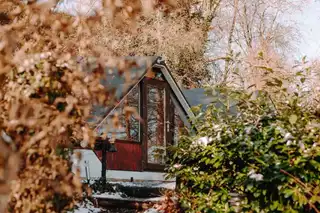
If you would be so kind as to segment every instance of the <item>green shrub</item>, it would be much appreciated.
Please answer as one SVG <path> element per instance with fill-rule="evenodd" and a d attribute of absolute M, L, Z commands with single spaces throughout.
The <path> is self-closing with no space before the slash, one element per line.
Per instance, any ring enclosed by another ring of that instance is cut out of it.
<path fill-rule="evenodd" d="M 220 88 L 220 92 L 225 94 L 224 99 L 225 107 L 217 109 L 214 104 L 208 106 L 205 112 L 199 114 L 197 124 L 198 134 L 193 137 L 181 137 L 179 146 L 170 151 L 173 152 L 168 171 L 170 175 L 179 177 L 179 194 L 181 207 L 186 212 L 319 212 L 320 203 L 320 136 L 320 118 L 316 115 L 315 110 L 304 105 L 303 100 L 297 93 L 290 95 L 283 90 L 276 95 L 277 99 L 272 100 L 266 92 L 250 94 Z M 230 113 L 230 99 L 237 102 L 236 107 L 236 113 Z"/>

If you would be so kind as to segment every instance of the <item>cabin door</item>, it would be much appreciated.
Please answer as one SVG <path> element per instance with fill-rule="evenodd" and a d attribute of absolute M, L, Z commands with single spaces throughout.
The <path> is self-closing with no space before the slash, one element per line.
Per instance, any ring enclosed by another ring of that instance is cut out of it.
<path fill-rule="evenodd" d="M 164 81 L 157 80 L 151 79 L 147 79 L 144 81 L 145 91 L 145 100 L 144 107 L 145 111 L 144 116 L 144 121 L 146 121 L 144 125 L 144 138 L 143 142 L 144 152 L 144 170 L 156 170 L 160 171 L 163 170 L 166 162 L 166 149 L 172 139 L 172 133 L 171 135 L 170 124 L 173 117 L 174 116 L 170 116 L 171 112 L 170 93 L 168 84 Z"/>

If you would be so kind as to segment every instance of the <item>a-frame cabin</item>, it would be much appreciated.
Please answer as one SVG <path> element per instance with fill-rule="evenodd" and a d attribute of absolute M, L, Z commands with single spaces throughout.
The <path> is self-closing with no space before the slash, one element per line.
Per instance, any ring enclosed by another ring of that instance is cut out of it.
<path fill-rule="evenodd" d="M 130 68 L 126 75 L 121 75 L 113 68 L 108 67 L 104 69 L 107 76 L 106 81 L 102 82 L 108 92 L 113 91 L 114 95 L 115 103 L 112 107 L 95 106 L 93 112 L 95 119 L 90 121 L 94 126 L 95 130 L 100 134 L 106 136 L 109 140 L 114 139 L 116 152 L 109 152 L 103 157 L 101 151 L 97 150 L 92 151 L 88 150 L 80 150 L 83 152 L 82 169 L 82 177 L 91 177 L 97 178 L 101 173 L 101 162 L 103 158 L 106 159 L 106 163 L 107 177 L 114 179 L 151 179 L 159 180 L 164 178 L 162 177 L 156 178 L 156 172 L 160 173 L 164 171 L 166 159 L 166 147 L 177 144 L 179 135 L 184 128 L 191 128 L 191 121 L 195 118 L 187 99 L 182 90 L 177 84 L 163 60 L 159 57 L 130 57 L 125 60 L 131 60 L 134 67 Z M 114 114 L 118 114 L 120 124 L 121 128 L 109 128 Z M 135 116 L 125 116 L 125 111 L 129 109 L 134 109 L 142 120 L 137 119 Z"/>

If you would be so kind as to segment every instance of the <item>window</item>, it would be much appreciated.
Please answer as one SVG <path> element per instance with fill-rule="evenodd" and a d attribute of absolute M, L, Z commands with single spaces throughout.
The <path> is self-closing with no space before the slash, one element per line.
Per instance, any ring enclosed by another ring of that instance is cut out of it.
<path fill-rule="evenodd" d="M 126 97 L 124 97 L 117 107 L 110 113 L 109 117 L 104 123 L 99 130 L 100 133 L 107 133 L 108 138 L 140 142 L 140 125 L 139 116 L 140 94 L 140 89 L 138 84 L 130 91 Z M 111 118 L 118 118 L 117 122 L 117 126 L 115 126 L 115 119 Z"/>
<path fill-rule="evenodd" d="M 147 124 L 148 128 L 147 133 L 148 155 L 148 163 L 155 164 L 165 164 L 166 138 L 165 125 L 165 117 L 166 113 L 165 108 L 166 107 L 165 102 L 165 88 L 161 87 L 157 85 L 147 84 Z"/>
<path fill-rule="evenodd" d="M 177 145 L 179 140 L 180 136 L 186 133 L 186 131 L 183 120 L 181 118 L 176 106 L 174 108 L 174 123 L 173 136 L 173 140 L 174 144 L 172 145 Z"/>

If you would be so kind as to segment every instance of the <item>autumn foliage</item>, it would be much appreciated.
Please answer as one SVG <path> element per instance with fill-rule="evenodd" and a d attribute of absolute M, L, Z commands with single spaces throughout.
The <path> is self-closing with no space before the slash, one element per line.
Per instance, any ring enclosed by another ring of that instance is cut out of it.
<path fill-rule="evenodd" d="M 70 169 L 69 152 L 73 142 L 86 141 L 89 147 L 93 145 L 95 136 L 86 122 L 90 115 L 90 111 L 93 104 L 110 105 L 111 101 L 100 82 L 103 77 L 100 67 L 109 66 L 116 67 L 124 72 L 132 65 L 123 60 L 104 55 L 102 51 L 88 37 L 92 31 L 101 25 L 101 16 L 108 15 L 115 22 L 126 24 L 129 29 L 133 21 L 143 12 L 151 11 L 159 7 L 169 9 L 176 5 L 171 1 L 152 1 L 144 6 L 138 1 L 128 1 L 118 5 L 116 1 L 104 1 L 104 8 L 94 17 L 71 17 L 60 14 L 54 14 L 50 9 L 56 2 L 52 1 L 46 4 L 38 4 L 30 2 L 26 4 L 13 0 L 1 0 L 0 5 L 1 14 L 0 39 L 0 82 L 1 86 L 0 95 L 0 125 L 2 137 L 0 143 L 0 212 L 6 211 L 15 212 L 59 212 L 73 207 L 77 195 L 82 195 L 82 190 L 79 173 L 72 174 Z M 97 57 L 99 66 L 87 72 L 90 66 L 85 66 L 87 60 L 77 61 L 78 55 L 84 56 L 91 55 Z"/>

